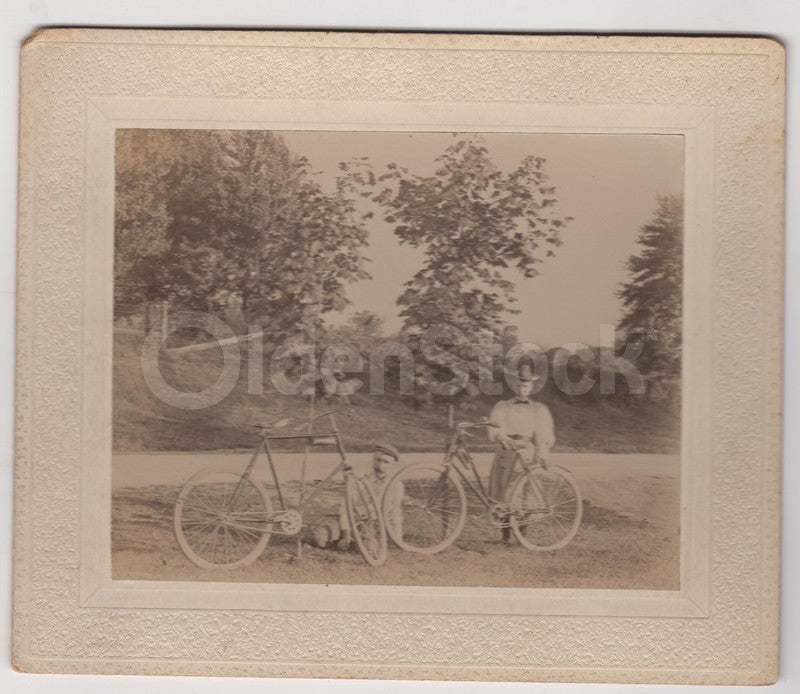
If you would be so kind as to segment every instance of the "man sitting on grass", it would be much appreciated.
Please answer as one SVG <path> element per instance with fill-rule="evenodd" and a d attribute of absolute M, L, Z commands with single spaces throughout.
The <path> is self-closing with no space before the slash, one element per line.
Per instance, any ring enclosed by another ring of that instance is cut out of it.
<path fill-rule="evenodd" d="M 385 467 L 399 462 L 399 452 L 394 445 L 386 443 L 378 443 L 375 447 L 372 460 L 372 472 L 363 476 L 373 493 L 380 509 L 385 508 L 388 516 L 383 519 L 387 525 L 392 524 L 392 528 L 399 530 L 402 524 L 401 505 L 403 494 L 402 484 L 393 488 L 392 497 L 384 502 L 384 496 L 389 477 Z M 311 543 L 320 548 L 329 548 L 335 543 L 339 550 L 346 551 L 352 547 L 352 535 L 344 501 L 341 503 L 338 516 L 324 519 L 312 529 Z"/>

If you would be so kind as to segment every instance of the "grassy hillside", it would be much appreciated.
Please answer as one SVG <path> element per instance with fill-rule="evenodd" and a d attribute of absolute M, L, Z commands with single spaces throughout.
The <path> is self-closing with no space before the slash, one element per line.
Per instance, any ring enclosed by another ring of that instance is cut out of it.
<path fill-rule="evenodd" d="M 251 424 L 281 417 L 291 417 L 299 422 L 308 416 L 308 402 L 305 398 L 282 395 L 265 382 L 263 394 L 248 394 L 245 363 L 239 383 L 222 402 L 202 410 L 184 410 L 167 405 L 151 393 L 142 376 L 139 336 L 116 333 L 114 349 L 113 399 L 114 448 L 117 452 L 215 450 L 249 448 L 258 441 Z M 676 419 L 654 407 L 621 409 L 604 400 L 564 396 L 545 389 L 539 398 L 550 407 L 556 424 L 557 450 L 616 453 L 633 452 L 669 453 L 678 451 L 679 433 Z M 416 411 L 407 400 L 392 395 L 376 396 L 357 394 L 350 397 L 350 406 L 337 415 L 337 423 L 343 435 L 346 448 L 353 451 L 366 450 L 379 440 L 389 440 L 405 451 L 441 451 L 447 436 L 447 415 L 445 406 L 431 405 Z M 183 392 L 203 390 L 215 382 L 221 366 L 221 349 L 186 354 L 176 359 L 162 358 L 160 371 L 167 382 Z M 481 418 L 487 415 L 496 399 L 487 397 L 456 411 L 456 420 Z M 485 437 L 476 437 L 473 444 L 478 448 L 487 448 Z"/>

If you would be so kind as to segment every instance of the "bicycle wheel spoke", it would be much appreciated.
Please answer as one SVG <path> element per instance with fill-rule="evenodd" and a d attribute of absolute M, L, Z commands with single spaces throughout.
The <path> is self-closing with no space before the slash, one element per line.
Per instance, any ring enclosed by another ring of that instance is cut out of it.
<path fill-rule="evenodd" d="M 269 538 L 271 526 L 268 520 L 271 516 L 271 504 L 262 489 L 250 479 L 231 472 L 210 469 L 193 477 L 181 492 L 175 511 L 175 530 L 182 549 L 193 562 L 203 567 L 232 566 L 253 561 L 261 552 Z"/>
<path fill-rule="evenodd" d="M 569 496 L 566 490 L 560 489 L 556 491 L 556 493 L 549 497 L 545 497 L 549 506 L 556 506 L 564 503 L 568 503 L 575 498 Z"/>
<path fill-rule="evenodd" d="M 192 489 L 192 506 L 207 513 L 217 514 L 220 511 L 214 499 L 203 493 L 198 489 Z"/>
<path fill-rule="evenodd" d="M 228 495 L 212 489 L 208 490 L 197 490 L 197 502 L 205 507 L 209 512 L 218 513 L 224 510 L 224 500 Z"/>
<path fill-rule="evenodd" d="M 208 527 L 212 525 L 213 521 L 210 521 L 205 523 L 201 526 L 192 530 L 191 534 L 187 534 L 187 536 L 192 538 L 197 537 L 204 534 L 210 528 Z"/>
<path fill-rule="evenodd" d="M 206 507 L 202 506 L 197 506 L 193 504 L 183 503 L 184 513 L 187 509 L 206 516 L 217 516 L 218 512 Z"/>
<path fill-rule="evenodd" d="M 238 548 L 242 548 L 246 551 L 260 536 L 260 534 L 245 530 L 239 527 L 230 527 L 229 529 L 236 553 L 240 553 L 243 550 Z"/>
<path fill-rule="evenodd" d="M 385 493 L 387 499 L 394 494 L 397 499 L 396 509 L 392 511 L 384 507 L 384 512 L 391 521 L 387 521 L 387 529 L 392 539 L 404 550 L 426 553 L 435 553 L 449 546 L 461 531 L 466 514 L 466 501 L 463 490 L 458 482 L 451 477 L 448 468 L 418 464 L 402 469 L 391 482 Z"/>
<path fill-rule="evenodd" d="M 570 498 L 565 500 L 561 502 L 548 504 L 552 507 L 559 507 L 569 505 L 575 505 L 576 501 L 576 497 L 572 497 Z"/>
<path fill-rule="evenodd" d="M 225 542 L 226 550 L 226 558 L 232 556 L 235 551 L 235 545 L 233 537 L 231 530 L 228 526 L 223 526 L 225 531 L 226 539 L 226 544 Z"/>
<path fill-rule="evenodd" d="M 263 533 L 262 529 L 254 527 L 238 524 L 228 524 L 229 528 L 235 529 L 251 537 L 259 537 Z"/>
<path fill-rule="evenodd" d="M 512 527 L 520 542 L 532 549 L 553 549 L 561 547 L 571 540 L 577 530 L 581 515 L 580 499 L 577 488 L 562 472 L 552 469 L 534 471 L 520 480 L 514 490 L 512 502 L 516 515 L 512 517 Z"/>
<path fill-rule="evenodd" d="M 433 507 L 428 507 L 428 511 L 433 515 L 445 514 L 454 515 L 458 515 L 458 510 L 452 508 L 452 506 L 437 506 Z"/>
<path fill-rule="evenodd" d="M 209 529 L 209 532 L 204 534 L 204 536 L 199 539 L 197 543 L 198 550 L 201 555 L 210 555 L 213 559 L 213 554 L 211 551 L 215 543 L 215 537 L 218 526 L 216 525 Z"/>
<path fill-rule="evenodd" d="M 201 513 L 192 509 L 188 510 L 184 509 L 182 515 L 183 521 L 184 523 L 191 522 L 206 522 L 210 519 L 215 519 L 217 514 Z"/>
<path fill-rule="evenodd" d="M 377 503 L 371 491 L 363 480 L 347 477 L 345 481 L 345 490 L 346 506 L 354 539 L 359 550 L 366 561 L 371 564 L 376 566 L 383 563 L 386 551 L 385 536 L 383 523 Z"/>
<path fill-rule="evenodd" d="M 188 528 L 206 525 L 210 522 L 209 521 L 200 519 L 196 520 L 182 519 L 182 526 Z"/>
<path fill-rule="evenodd" d="M 247 517 L 260 517 L 265 518 L 265 513 L 264 509 L 255 508 L 251 510 L 236 510 L 235 513 L 236 517 L 239 518 L 244 516 Z"/>

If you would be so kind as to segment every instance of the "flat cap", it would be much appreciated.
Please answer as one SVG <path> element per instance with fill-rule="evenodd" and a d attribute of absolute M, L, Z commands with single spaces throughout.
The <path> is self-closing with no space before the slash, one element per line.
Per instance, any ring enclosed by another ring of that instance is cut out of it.
<path fill-rule="evenodd" d="M 399 458 L 399 452 L 397 448 L 391 444 L 382 442 L 376 444 L 375 450 L 382 452 L 392 457 L 396 462 Z"/>

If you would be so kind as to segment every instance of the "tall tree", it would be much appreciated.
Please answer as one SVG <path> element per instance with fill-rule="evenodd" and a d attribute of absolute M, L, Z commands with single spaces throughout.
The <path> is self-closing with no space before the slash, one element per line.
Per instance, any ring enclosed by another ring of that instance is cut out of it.
<path fill-rule="evenodd" d="M 121 287 L 131 285 L 138 277 L 135 268 L 146 267 L 148 298 L 165 298 L 185 307 L 205 309 L 209 300 L 220 293 L 237 293 L 248 316 L 268 323 L 274 329 L 302 321 L 318 319 L 323 312 L 345 306 L 344 286 L 347 282 L 366 277 L 361 250 L 367 239 L 363 221 L 355 208 L 353 186 L 346 176 L 338 177 L 333 192 L 325 192 L 313 178 L 307 161 L 290 153 L 280 135 L 266 131 L 182 131 L 132 131 L 120 151 L 125 155 L 118 160 L 117 250 L 120 257 L 117 280 Z M 134 245 L 123 240 L 138 235 L 148 249 L 148 253 L 131 253 Z M 133 195 L 131 190 L 149 190 L 149 196 Z M 155 167 L 148 152 L 160 163 Z"/>
<path fill-rule="evenodd" d="M 116 175 L 115 180 L 115 278 L 114 287 L 116 312 L 150 299 L 160 298 L 152 260 L 164 254 L 168 247 L 165 231 L 170 218 L 167 210 L 168 190 L 163 184 L 174 161 L 174 156 L 157 130 L 120 129 L 116 133 L 115 156 Z"/>
<path fill-rule="evenodd" d="M 618 292 L 623 304 L 624 315 L 618 327 L 624 341 L 642 341 L 642 353 L 635 363 L 645 376 L 654 394 L 675 385 L 680 375 L 682 334 L 683 200 L 682 195 L 666 195 L 657 197 L 657 205 L 651 221 L 641 227 L 637 241 L 642 250 L 629 258 L 627 264 L 630 280 L 622 285 Z"/>
<path fill-rule="evenodd" d="M 391 225 L 400 242 L 425 251 L 422 267 L 407 283 L 398 301 L 404 321 L 403 332 L 416 356 L 417 369 L 438 381 L 446 381 L 471 355 L 471 347 L 481 331 L 489 330 L 500 340 L 508 315 L 514 313 L 514 279 L 536 277 L 539 265 L 562 243 L 560 232 L 571 219 L 556 213 L 555 188 L 549 185 L 543 157 L 526 156 L 515 169 L 507 173 L 499 169 L 479 137 L 456 136 L 455 142 L 436 159 L 437 168 L 432 176 L 422 177 L 392 163 L 377 177 L 370 170 L 361 173 L 361 181 L 374 191 L 371 198 L 384 207 L 384 221 Z M 428 344 L 428 354 L 438 346 L 434 359 L 419 358 L 425 342 L 419 337 L 430 328 L 445 326 L 434 345 Z M 474 395 L 474 390 L 457 380 L 453 387 L 463 395 Z"/>

